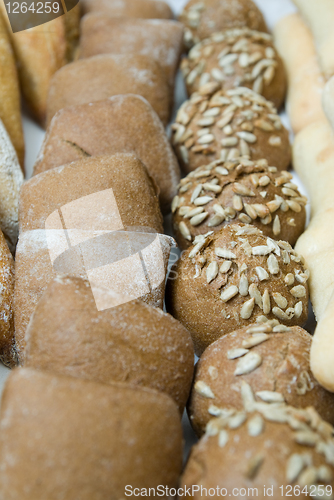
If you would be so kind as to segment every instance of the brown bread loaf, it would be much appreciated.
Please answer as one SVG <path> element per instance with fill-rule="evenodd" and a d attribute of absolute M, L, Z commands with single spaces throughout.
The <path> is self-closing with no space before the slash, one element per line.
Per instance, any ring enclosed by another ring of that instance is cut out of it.
<path fill-rule="evenodd" d="M 11 368 L 17 364 L 17 355 L 15 346 L 14 327 L 14 315 L 13 311 L 14 291 L 14 269 L 15 267 L 13 258 L 10 252 L 3 234 L 0 230 L 0 281 L 1 291 L 0 306 L 1 310 L 0 321 L 0 361 Z"/>

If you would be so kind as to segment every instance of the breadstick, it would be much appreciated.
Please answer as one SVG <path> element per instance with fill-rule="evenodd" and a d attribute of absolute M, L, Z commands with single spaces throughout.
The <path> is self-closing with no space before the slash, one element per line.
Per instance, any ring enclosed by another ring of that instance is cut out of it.
<path fill-rule="evenodd" d="M 320 65 L 321 68 L 326 78 L 331 77 L 334 73 L 334 32 L 333 28 L 334 24 L 334 4 L 333 0 L 293 0 L 294 3 L 300 11 L 302 16 L 312 32 L 314 39 Z"/>
<path fill-rule="evenodd" d="M 332 77 L 325 85 L 322 97 L 322 102 L 324 111 L 334 131 L 334 77 Z"/>
<path fill-rule="evenodd" d="M 298 133 L 301 129 L 314 122 L 324 118 L 324 115 L 321 102 L 321 95 L 325 82 L 319 66 L 312 36 L 310 31 L 303 21 L 300 15 L 296 13 L 282 18 L 276 25 L 274 29 L 274 37 L 276 46 L 284 62 L 288 79 L 288 89 L 286 105 L 287 110 L 294 133 Z"/>
<path fill-rule="evenodd" d="M 334 209 L 333 191 L 334 187 L 334 134 L 328 122 L 324 120 L 307 127 L 297 135 L 293 149 L 294 167 L 308 190 L 312 201 L 312 220 L 307 230 L 299 239 L 296 246 L 296 250 L 303 255 L 310 272 L 309 288 L 311 301 L 318 323 L 314 336 L 311 351 L 311 369 L 318 382 L 330 391 L 334 392 L 334 351 L 332 347 L 334 339 L 333 325 L 334 321 L 334 268 L 332 264 L 334 255 L 334 235 L 331 229 L 333 225 Z"/>

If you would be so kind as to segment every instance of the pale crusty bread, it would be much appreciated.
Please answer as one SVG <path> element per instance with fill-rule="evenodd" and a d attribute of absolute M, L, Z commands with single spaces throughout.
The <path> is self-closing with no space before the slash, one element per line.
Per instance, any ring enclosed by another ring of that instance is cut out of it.
<path fill-rule="evenodd" d="M 119 383 L 104 384 L 27 369 L 16 369 L 7 380 L 2 400 L 0 422 L 0 495 L 4 498 L 27 500 L 39 498 L 77 500 L 79 493 L 80 500 L 117 500 L 123 497 L 126 485 L 137 487 L 156 488 L 160 484 L 176 488 L 182 467 L 182 429 L 178 410 L 171 398 L 151 389 Z"/>
<path fill-rule="evenodd" d="M 47 131 L 46 136 L 34 168 L 34 175 L 58 166 L 90 156 L 121 152 L 132 153 L 144 163 L 149 173 L 154 179 L 160 191 L 160 204 L 163 212 L 168 213 L 180 179 L 180 170 L 175 156 L 161 121 L 149 103 L 142 96 L 128 94 L 115 96 L 103 101 L 73 106 L 60 110 L 54 117 Z"/>
<path fill-rule="evenodd" d="M 126 230 L 139 233 L 152 231 L 152 238 L 156 237 L 155 232 L 163 233 L 162 219 L 154 187 L 143 164 L 131 154 L 119 154 L 118 155 L 89 158 L 45 172 L 34 177 L 25 184 L 21 192 L 20 205 L 20 236 L 16 254 L 15 319 L 16 339 L 19 357 L 22 363 L 23 357 L 25 332 L 30 318 L 41 295 L 49 282 L 55 275 L 51 260 L 58 264 L 57 272 L 69 272 L 77 276 L 88 277 L 80 250 L 71 239 L 73 253 L 68 254 L 69 246 L 64 237 L 64 228 L 59 219 L 59 208 L 64 218 L 64 205 L 70 208 L 70 203 L 82 200 L 83 206 L 71 214 L 65 227 L 72 230 L 71 237 L 79 236 L 79 241 L 93 240 L 94 251 L 94 234 L 100 235 L 112 232 L 122 227 Z M 80 217 L 88 199 L 94 204 L 91 215 L 106 211 L 106 217 L 101 217 L 101 226 L 97 228 L 94 216 L 91 223 Z M 161 251 L 161 273 L 166 272 L 171 238 L 161 235 L 160 239 Z M 105 265 L 106 255 L 110 254 L 110 246 L 114 241 L 105 240 L 90 269 Z M 156 305 L 161 305 L 164 293 L 164 283 L 159 283 L 158 287 L 145 295 L 147 301 Z M 121 226 L 115 224 L 108 211 L 109 202 L 115 197 L 118 214 L 117 221 L 121 219 Z M 99 278 L 108 280 L 108 273 Z M 64 254 L 65 261 L 56 260 Z M 121 231 L 118 238 L 125 234 Z"/>
<path fill-rule="evenodd" d="M 0 228 L 5 236 L 12 253 L 14 253 L 18 235 L 18 215 L 19 195 L 20 189 L 23 183 L 23 176 L 16 153 L 11 142 L 8 134 L 3 124 L 0 119 Z"/>
<path fill-rule="evenodd" d="M 66 14 L 40 26 L 16 33 L 13 33 L 9 27 L 10 37 L 18 67 L 19 76 L 22 92 L 29 107 L 32 113 L 41 125 L 45 124 L 47 100 L 50 82 L 55 72 L 63 66 L 72 60 L 79 35 L 79 25 L 80 11 L 78 5 Z M 0 1 L 0 7 L 4 13 L 4 4 Z M 5 14 L 7 23 L 9 17 Z"/>
<path fill-rule="evenodd" d="M 17 355 L 15 346 L 14 327 L 13 301 L 14 299 L 14 261 L 6 242 L 2 232 L 0 230 L 0 284 L 1 288 L 0 303 L 0 308 L 1 312 L 0 319 L 0 361 L 11 368 L 17 364 Z"/>
<path fill-rule="evenodd" d="M 321 69 L 327 79 L 334 74 L 334 34 L 333 30 L 334 20 L 334 3 L 330 0 L 293 0 L 294 4 L 296 5 L 305 21 L 310 28 L 313 35 L 316 48 Z"/>
<path fill-rule="evenodd" d="M 61 109 L 70 106 L 94 102 L 106 99 L 115 95 L 132 93 L 140 95 L 147 99 L 159 116 L 163 123 L 167 125 L 170 115 L 170 89 L 163 70 L 157 62 L 146 56 L 141 55 L 121 54 L 104 54 L 85 59 L 79 60 L 65 66 L 56 73 L 52 80 L 48 97 L 47 112 L 47 124 L 49 124 L 54 115 Z"/>
<path fill-rule="evenodd" d="M 274 38 L 276 46 L 284 62 L 288 79 L 288 90 L 286 106 L 292 128 L 294 133 L 298 133 L 301 129 L 314 122 L 324 118 L 324 115 L 321 102 L 321 96 L 324 86 L 325 81 L 320 69 L 312 35 L 309 29 L 305 24 L 299 14 L 295 13 L 283 18 L 275 25 L 274 32 Z"/>
<path fill-rule="evenodd" d="M 155 389 L 168 394 L 174 399 L 182 413 L 188 397 L 192 380 L 194 354 L 192 340 L 187 330 L 171 316 L 138 300 L 137 300 L 98 312 L 89 282 L 78 278 L 68 277 L 59 277 L 51 282 L 41 298 L 31 319 L 27 332 L 26 366 L 104 383 L 117 382 L 125 382 Z M 111 293 L 102 289 L 101 293 Z"/>
<path fill-rule="evenodd" d="M 168 4 L 162 0 L 85 0 L 81 0 L 81 4 L 83 13 L 96 12 L 103 12 L 118 18 L 122 17 L 152 19 L 172 19 L 173 15 L 172 11 Z"/>
<path fill-rule="evenodd" d="M 23 170 L 24 164 L 25 149 L 21 116 L 20 97 L 20 93 L 17 70 L 14 56 L 5 22 L 4 15 L 0 10 L 0 63 L 1 67 L 0 76 L 0 117 L 9 135 L 18 157 L 20 164 Z"/>

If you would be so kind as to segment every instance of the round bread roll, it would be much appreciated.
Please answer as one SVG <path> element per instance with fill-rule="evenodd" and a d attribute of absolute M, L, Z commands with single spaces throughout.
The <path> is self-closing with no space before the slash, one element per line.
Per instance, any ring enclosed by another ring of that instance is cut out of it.
<path fill-rule="evenodd" d="M 198 435 L 203 434 L 210 419 L 221 414 L 221 409 L 228 411 L 235 409 L 239 411 L 243 409 L 243 404 L 240 386 L 242 380 L 250 384 L 254 392 L 265 402 L 285 402 L 297 408 L 305 408 L 312 405 L 326 421 L 334 422 L 334 396 L 320 386 L 311 373 L 309 360 L 312 337 L 308 332 L 299 327 L 285 327 L 281 325 L 275 327 L 255 324 L 224 336 L 209 346 L 197 364 L 193 388 L 188 408 L 189 417 L 193 427 Z"/>
<path fill-rule="evenodd" d="M 58 277 L 51 282 L 38 303 L 28 328 L 25 366 L 104 383 L 116 381 L 129 383 L 152 388 L 170 395 L 178 405 L 182 414 L 188 397 L 193 376 L 194 354 L 192 340 L 186 329 L 172 317 L 157 308 L 151 307 L 138 300 L 103 310 L 97 309 L 90 283 L 80 278 L 68 277 Z M 101 289 L 101 293 L 110 294 L 110 291 Z"/>
<path fill-rule="evenodd" d="M 195 0 L 190 0 L 185 7 L 179 18 L 179 19 L 185 26 L 185 43 L 188 48 L 216 32 L 229 28 L 242 27 L 247 26 L 254 30 L 263 31 L 267 31 L 267 27 L 261 12 L 252 0 L 205 0 L 201 1 Z"/>
<path fill-rule="evenodd" d="M 308 199 L 300 195 L 297 186 L 291 182 L 292 175 L 286 171 L 278 172 L 276 167 L 267 167 L 267 160 L 252 161 L 240 159 L 225 161 L 219 160 L 212 163 L 207 166 L 199 167 L 182 179 L 179 185 L 178 192 L 172 203 L 173 225 L 177 241 L 182 249 L 188 248 L 197 235 L 203 235 L 212 230 L 217 231 L 224 225 L 238 221 L 245 223 L 251 223 L 261 229 L 265 235 L 275 239 L 279 238 L 294 245 L 304 229 L 306 218 L 305 205 Z"/>
<path fill-rule="evenodd" d="M 273 44 L 273 39 L 271 35 L 246 28 L 227 30 L 213 34 L 210 38 L 203 40 L 192 48 L 188 57 L 183 60 L 181 67 L 189 96 L 201 87 L 209 82 L 218 82 L 224 90 L 241 86 L 241 85 L 252 89 L 274 103 L 278 109 L 283 103 L 286 90 L 286 78 L 283 63 Z"/>
<path fill-rule="evenodd" d="M 30 369 L 18 369 L 13 371 L 7 380 L 2 399 L 0 423 L 0 498 L 27 500 L 31 499 L 106 500 L 116 500 L 124 497 L 125 487 L 130 484 L 132 488 L 157 488 L 159 484 L 172 488 L 177 486 L 182 467 L 182 429 L 178 410 L 171 398 L 154 390 L 122 383 L 102 384 Z"/>
<path fill-rule="evenodd" d="M 250 386 L 245 382 L 241 389 L 244 402 L 244 411 L 234 410 L 210 421 L 207 427 L 206 433 L 192 451 L 181 481 L 181 488 L 187 487 L 195 500 L 202 498 L 201 488 L 207 488 L 208 496 L 215 498 L 232 496 L 238 498 L 271 498 L 278 500 L 286 496 L 306 498 L 315 497 L 332 498 L 334 463 L 334 450 L 333 427 L 322 419 L 312 407 L 305 409 L 297 409 L 282 403 L 265 403 L 255 396 Z"/>
<path fill-rule="evenodd" d="M 236 158 L 240 156 L 253 160 L 265 158 L 269 165 L 274 165 L 280 170 L 286 170 L 289 166 L 291 158 L 291 150 L 289 142 L 289 133 L 282 124 L 281 120 L 272 103 L 250 89 L 243 87 L 227 90 L 217 90 L 221 86 L 214 81 L 203 86 L 182 105 L 177 114 L 176 121 L 172 126 L 173 134 L 172 142 L 183 169 L 188 173 L 198 167 L 219 159 L 223 160 Z"/>
<path fill-rule="evenodd" d="M 0 284 L 1 288 L 0 305 L 1 310 L 0 323 L 0 361 L 7 366 L 12 367 L 17 364 L 17 354 L 15 346 L 14 313 L 13 311 L 14 307 L 14 272 L 15 268 L 14 261 L 3 234 L 0 229 Z"/>
<path fill-rule="evenodd" d="M 303 260 L 286 241 L 277 242 L 265 236 L 255 226 L 240 224 L 232 224 L 223 227 L 215 233 L 196 237 L 194 246 L 185 251 L 181 258 L 173 268 L 168 281 L 167 298 L 169 312 L 189 330 L 194 341 L 196 354 L 201 355 L 206 347 L 222 336 L 255 322 L 264 323 L 274 326 L 280 324 L 289 326 L 302 325 L 306 322 L 308 310 L 308 273 L 303 264 Z"/>

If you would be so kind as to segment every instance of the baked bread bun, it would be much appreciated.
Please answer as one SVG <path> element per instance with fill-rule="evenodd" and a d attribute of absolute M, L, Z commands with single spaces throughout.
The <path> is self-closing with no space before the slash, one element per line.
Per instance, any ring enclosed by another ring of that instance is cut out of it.
<path fill-rule="evenodd" d="M 191 491 L 194 485 L 193 499 L 201 499 L 201 486 L 211 492 L 212 497 L 217 490 L 220 496 L 228 496 L 230 492 L 240 492 L 239 498 L 253 495 L 263 500 L 269 496 L 275 500 L 291 495 L 295 497 L 307 498 L 312 495 L 330 499 L 334 483 L 333 427 L 322 419 L 312 406 L 306 409 L 297 409 L 283 403 L 266 403 L 253 393 L 251 386 L 244 382 L 241 388 L 244 404 L 244 410 L 227 413 L 209 422 L 205 435 L 193 449 L 181 480 L 181 489 L 187 487 Z"/>
<path fill-rule="evenodd" d="M 45 171 L 86 157 L 107 154 L 114 154 L 118 152 L 132 153 L 144 163 L 160 190 L 160 205 L 164 213 L 170 212 L 171 201 L 177 190 L 177 185 L 180 179 L 180 172 L 178 164 L 163 126 L 158 116 L 148 102 L 141 96 L 128 94 L 115 96 L 103 101 L 68 107 L 57 112 L 50 124 L 38 158 L 34 167 L 34 175 Z"/>
<path fill-rule="evenodd" d="M 263 235 L 261 231 L 252 225 L 232 224 L 223 227 L 213 234 L 201 235 L 196 238 L 194 245 L 183 253 L 182 257 L 173 268 L 168 281 L 167 304 L 168 311 L 186 327 L 192 335 L 197 355 L 201 355 L 206 347 L 222 336 L 255 322 L 269 324 L 273 326 L 281 324 L 289 326 L 302 325 L 306 322 L 308 309 L 308 273 L 303 264 L 303 260 L 286 241 L 277 242 Z"/>
<path fill-rule="evenodd" d="M 17 355 L 15 346 L 14 329 L 14 316 L 13 312 L 14 306 L 14 261 L 2 232 L 0 230 L 0 284 L 1 288 L 0 307 L 1 312 L 0 319 L 0 361 L 7 366 L 12 367 L 17 364 Z"/>
<path fill-rule="evenodd" d="M 164 73 L 160 65 L 149 57 L 140 55 L 125 55 L 105 54 L 74 62 L 67 65 L 56 73 L 52 80 L 48 97 L 47 125 L 49 125 L 52 118 L 59 110 L 69 106 L 95 102 L 120 94 L 137 94 L 146 98 L 166 126 L 170 116 L 170 90 Z"/>
<path fill-rule="evenodd" d="M 0 59 L 1 63 L 0 82 L 0 117 L 10 137 L 12 143 L 16 151 L 22 170 L 24 166 L 25 149 L 22 124 L 21 115 L 20 93 L 18 77 L 14 56 L 6 26 L 5 20 L 3 17 L 5 14 L 0 10 Z"/>
<path fill-rule="evenodd" d="M 240 385 L 243 381 L 247 382 L 262 401 L 279 403 L 283 401 L 297 408 L 306 408 L 312 405 L 325 421 L 334 422 L 334 400 L 333 395 L 322 388 L 313 376 L 310 369 L 309 358 L 312 339 L 311 335 L 300 327 L 286 327 L 255 324 L 224 336 L 208 347 L 197 364 L 193 388 L 188 407 L 188 411 L 191 423 L 198 435 L 204 434 L 207 423 L 214 416 L 220 416 L 220 411 L 216 408 L 222 408 L 227 411 L 234 409 L 238 411 L 243 411 L 243 403 Z"/>
<path fill-rule="evenodd" d="M 185 43 L 189 48 L 200 41 L 209 37 L 214 33 L 224 29 L 244 27 L 246 26 L 254 30 L 263 31 L 267 31 L 266 23 L 261 12 L 252 0 L 235 0 L 232 2 L 229 0 L 206 0 L 199 2 L 196 0 L 189 0 L 179 18 L 186 28 L 185 35 Z"/>
<path fill-rule="evenodd" d="M 0 200 L 0 229 L 3 232 L 11 252 L 14 253 L 17 241 L 19 225 L 18 223 L 19 195 L 21 187 L 23 183 L 23 175 L 18 160 L 17 155 L 11 142 L 8 134 L 3 124 L 0 119 L 0 191 L 1 195 Z"/>
<path fill-rule="evenodd" d="M 283 63 L 274 46 L 271 35 L 244 27 L 225 30 L 214 34 L 194 46 L 189 53 L 188 57 L 183 60 L 181 67 L 189 96 L 200 89 L 200 87 L 210 82 L 217 82 L 225 90 L 241 86 L 248 87 L 261 94 L 278 108 L 283 104 L 286 90 L 286 78 Z"/>
<path fill-rule="evenodd" d="M 275 239 L 285 240 L 294 245 L 305 227 L 306 215 L 305 206 L 307 199 L 300 194 L 296 185 L 291 181 L 292 175 L 286 171 L 278 172 L 276 167 L 267 167 L 267 160 L 252 161 L 240 159 L 225 161 L 218 160 L 206 166 L 199 167 L 181 180 L 177 195 L 174 199 L 172 205 L 174 233 L 179 244 L 182 249 L 189 247 L 198 235 L 204 235 L 209 231 L 217 231 L 225 224 L 238 222 L 251 223 L 261 229 L 265 235 Z"/>
<path fill-rule="evenodd" d="M 183 47 L 183 24 L 171 20 L 116 18 L 103 12 L 97 12 L 85 16 L 81 23 L 81 32 L 79 53 L 81 58 L 91 57 L 100 54 L 137 54 L 146 56 L 157 62 L 163 69 L 171 91 L 172 99 L 174 95 L 174 83 Z"/>
<path fill-rule="evenodd" d="M 172 125 L 173 135 L 173 144 L 181 165 L 187 174 L 198 167 L 219 159 L 223 160 L 236 158 L 242 156 L 252 160 L 266 159 L 269 165 L 274 165 L 280 170 L 285 170 L 289 167 L 291 156 L 288 132 L 282 124 L 281 120 L 272 103 L 248 88 L 242 87 L 225 91 L 218 89 L 220 84 L 212 82 L 201 87 L 199 91 L 195 93 L 180 107 L 176 119 L 176 123 Z"/>
<path fill-rule="evenodd" d="M 59 277 L 51 282 L 38 303 L 27 330 L 26 367 L 34 368 L 108 384 L 114 381 L 125 382 L 154 389 L 168 394 L 174 399 L 182 413 L 188 398 L 193 375 L 194 355 L 192 340 L 187 330 L 171 316 L 138 300 L 100 311 L 96 308 L 96 303 L 89 282 L 79 278 L 67 277 Z M 101 289 L 101 293 L 110 294 L 110 291 Z"/>
<path fill-rule="evenodd" d="M 295 134 L 310 124 L 324 118 L 324 115 L 321 103 L 321 96 L 324 85 L 324 78 L 319 66 L 315 47 L 311 32 L 297 12 L 281 19 L 274 27 L 274 40 L 278 51 L 283 60 L 287 75 L 288 85 L 286 105 L 286 109 L 290 120 L 291 126 Z"/>
<path fill-rule="evenodd" d="M 73 59 L 79 36 L 80 9 L 78 5 L 65 14 L 45 24 L 16 33 L 12 33 L 3 2 L 1 2 L 0 7 L 8 24 L 11 42 L 17 63 L 20 82 L 23 95 L 31 112 L 41 125 L 45 125 L 47 102 L 47 98 L 51 80 L 56 71 Z"/>
<path fill-rule="evenodd" d="M 0 425 L 1 432 L 0 443 L 0 495 L 5 498 L 19 498 L 23 500 L 42 498 L 52 499 L 58 496 L 71 500 L 77 499 L 80 491 L 80 500 L 105 499 L 116 500 L 123 496 L 127 485 L 137 488 L 156 488 L 161 484 L 171 487 L 176 487 L 182 467 L 182 432 L 179 413 L 176 404 L 166 395 L 150 389 L 118 383 L 106 385 L 29 369 L 17 369 L 8 377 L 2 399 Z"/>
<path fill-rule="evenodd" d="M 128 297 L 140 297 L 157 306 L 162 304 L 164 293 L 164 284 L 172 238 L 155 234 L 163 231 L 162 219 L 153 185 L 143 164 L 131 154 L 118 154 L 113 156 L 94 157 L 56 168 L 32 178 L 22 188 L 20 202 L 20 236 L 16 254 L 15 315 L 16 339 L 20 361 L 23 362 L 24 339 L 27 325 L 38 301 L 48 284 L 56 273 L 73 275 L 87 278 L 87 271 L 91 281 L 115 290 L 121 295 L 121 301 Z M 138 252 L 141 252 L 144 262 L 154 269 L 152 276 L 152 287 L 146 282 L 150 275 L 146 276 Z M 135 267 L 132 259 L 125 259 L 136 254 Z"/>
<path fill-rule="evenodd" d="M 172 10 L 166 2 L 162 0 L 122 0 L 121 2 L 117 0 L 81 0 L 81 2 L 83 13 L 98 12 L 103 12 L 117 18 L 122 18 L 126 17 L 131 18 L 156 19 L 172 19 L 173 15 Z"/>

